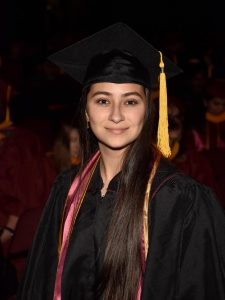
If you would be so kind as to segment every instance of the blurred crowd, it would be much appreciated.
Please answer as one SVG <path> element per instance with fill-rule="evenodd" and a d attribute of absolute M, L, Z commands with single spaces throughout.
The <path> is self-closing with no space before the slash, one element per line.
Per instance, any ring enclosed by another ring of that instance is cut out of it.
<path fill-rule="evenodd" d="M 24 263 L 28 249 L 27 243 L 30 235 L 31 240 L 44 206 L 48 198 L 51 188 L 59 173 L 80 163 L 79 125 L 76 115 L 81 90 L 80 86 L 60 70 L 45 59 L 42 46 L 38 43 L 27 43 L 22 40 L 16 39 L 10 43 L 9 47 L 0 53 L 0 158 L 1 162 L 0 175 L 0 234 L 1 256 L 7 258 L 16 270 L 14 286 L 5 289 L 0 292 L 0 299 L 6 299 L 11 294 L 15 293 L 17 282 L 21 279 Z M 221 205 L 225 208 L 225 56 L 220 39 L 216 36 L 199 49 L 187 47 L 182 36 L 174 34 L 164 39 L 162 47 L 166 55 L 184 70 L 182 75 L 168 81 L 168 103 L 170 144 L 172 151 L 170 161 L 186 174 L 211 187 L 218 196 Z M 62 37 L 61 46 L 53 40 L 49 45 L 48 51 L 54 51 L 72 42 L 72 36 L 66 35 Z M 157 116 L 157 87 L 152 93 L 152 101 Z"/>

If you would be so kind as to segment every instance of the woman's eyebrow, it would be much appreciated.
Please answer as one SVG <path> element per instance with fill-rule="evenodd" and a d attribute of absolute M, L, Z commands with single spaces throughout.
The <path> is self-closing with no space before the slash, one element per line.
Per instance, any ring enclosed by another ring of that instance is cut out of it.
<path fill-rule="evenodd" d="M 143 98 L 143 95 L 135 91 L 131 91 L 133 92 L 127 92 L 122 94 L 123 97 L 133 96 L 137 96 L 141 98 Z M 91 93 L 91 97 L 93 97 L 99 95 L 103 95 L 110 96 L 114 94 L 106 91 L 98 91 L 96 92 L 92 94 Z"/>
<path fill-rule="evenodd" d="M 140 96 L 138 97 L 143 98 L 143 95 L 135 91 L 133 92 L 128 92 L 123 94 L 124 97 L 131 96 Z"/>
<path fill-rule="evenodd" d="M 106 91 L 98 91 L 90 95 L 93 97 L 97 95 L 104 95 L 109 96 L 113 94 Z"/>

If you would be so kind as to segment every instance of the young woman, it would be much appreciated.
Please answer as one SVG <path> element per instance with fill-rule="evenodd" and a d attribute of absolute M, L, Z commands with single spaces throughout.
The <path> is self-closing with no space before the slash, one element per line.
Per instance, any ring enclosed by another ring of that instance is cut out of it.
<path fill-rule="evenodd" d="M 214 79 L 216 78 L 209 80 L 206 90 L 205 103 L 205 113 L 203 121 L 199 126 L 195 126 L 191 132 L 189 140 L 194 150 L 205 155 L 213 171 L 214 178 L 216 184 L 215 189 L 217 193 L 223 207 L 225 210 L 225 141 L 225 79 Z"/>
<path fill-rule="evenodd" d="M 28 261 L 23 281 L 17 299 L 29 300 L 62 299 L 90 300 L 95 299 L 114 300 L 149 299 L 156 300 L 169 299 L 183 300 L 224 299 L 225 293 L 224 281 L 225 259 L 225 229 L 224 214 L 210 189 L 183 175 L 177 170 L 160 154 L 151 135 L 153 115 L 149 99 L 151 86 L 158 79 L 160 54 L 128 26 L 118 23 L 52 56 L 51 59 L 61 66 L 76 79 L 82 81 L 84 87 L 80 103 L 81 138 L 82 150 L 82 162 L 80 168 L 60 175 L 54 185 L 40 223 Z M 167 75 L 173 75 L 180 70 L 165 58 Z"/>

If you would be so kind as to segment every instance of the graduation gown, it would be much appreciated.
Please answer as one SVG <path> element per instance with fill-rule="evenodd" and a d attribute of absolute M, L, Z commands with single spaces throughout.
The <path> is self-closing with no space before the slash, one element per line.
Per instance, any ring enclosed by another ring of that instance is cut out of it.
<path fill-rule="evenodd" d="M 206 185 L 210 187 L 215 191 L 216 187 L 216 184 L 214 176 L 212 167 L 206 155 L 202 152 L 198 152 L 191 148 L 180 154 L 180 152 L 172 161 L 172 163 L 180 170 L 185 174 L 191 177 L 201 183 Z"/>
<path fill-rule="evenodd" d="M 199 170 L 201 174 L 204 183 L 212 187 L 216 191 L 218 198 L 222 205 L 225 210 L 225 122 L 217 124 L 211 123 L 213 122 L 208 122 L 209 134 L 209 146 L 207 149 L 206 141 L 206 137 L 204 132 L 199 129 L 193 130 L 188 137 L 187 143 L 189 146 L 189 153 L 196 153 L 195 156 L 198 155 L 204 156 L 207 161 L 206 163 L 197 158 L 197 162 L 200 166 Z M 219 146 L 216 142 L 217 133 L 215 129 L 216 125 L 220 125 L 220 143 Z M 210 172 L 211 174 L 212 172 L 213 180 L 212 184 L 208 181 Z M 211 168 L 211 172 L 209 170 L 205 170 L 208 164 Z"/>
<path fill-rule="evenodd" d="M 162 160 L 153 181 L 149 211 L 149 249 L 146 264 L 146 269 L 143 280 L 141 300 L 200 300 L 215 299 L 220 300 L 225 299 L 225 217 L 223 211 L 211 190 L 179 172 L 170 164 L 166 161 Z M 86 300 L 97 299 L 94 291 L 104 251 L 104 239 L 117 192 L 120 174 L 116 175 L 110 183 L 105 197 L 101 198 L 100 192 L 102 184 L 99 168 L 97 167 L 88 188 L 84 201 L 73 229 L 65 261 L 62 279 L 62 300 Z M 75 173 L 67 172 L 59 176 L 54 185 L 40 222 L 27 263 L 23 280 L 20 285 L 17 300 L 49 300 L 53 298 L 55 275 L 57 264 L 57 251 L 60 226 L 65 199 Z"/>
<path fill-rule="evenodd" d="M 30 130 L 18 127 L 12 127 L 0 132 L 5 134 L 5 139 L 0 142 L 0 157 L 1 161 L 0 174 L 0 225 L 4 226 L 8 219 L 9 215 L 19 216 L 29 209 L 45 205 L 53 183 L 55 179 L 55 175 L 45 155 L 40 139 L 32 132 Z"/>

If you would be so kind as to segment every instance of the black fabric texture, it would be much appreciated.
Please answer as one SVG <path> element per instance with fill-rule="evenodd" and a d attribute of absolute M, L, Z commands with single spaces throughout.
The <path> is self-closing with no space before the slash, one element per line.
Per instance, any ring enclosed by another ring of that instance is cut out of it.
<path fill-rule="evenodd" d="M 225 299 L 225 219 L 224 213 L 214 194 L 209 188 L 178 172 L 166 160 L 162 160 L 153 182 L 149 213 L 149 249 L 146 263 L 141 300 L 210 300 L 215 299 L 220 300 Z M 110 183 L 108 191 L 103 199 L 100 194 L 102 182 L 98 167 L 93 176 L 73 230 L 65 262 L 62 281 L 62 300 L 93 300 L 97 299 L 95 291 L 104 251 L 104 238 L 107 230 L 119 183 L 120 174 L 114 177 Z M 60 176 L 55 183 L 41 220 L 27 263 L 25 274 L 18 295 L 18 300 L 52 300 L 57 262 L 57 250 L 60 225 L 64 203 L 70 184 L 75 173 L 67 173 Z"/>

